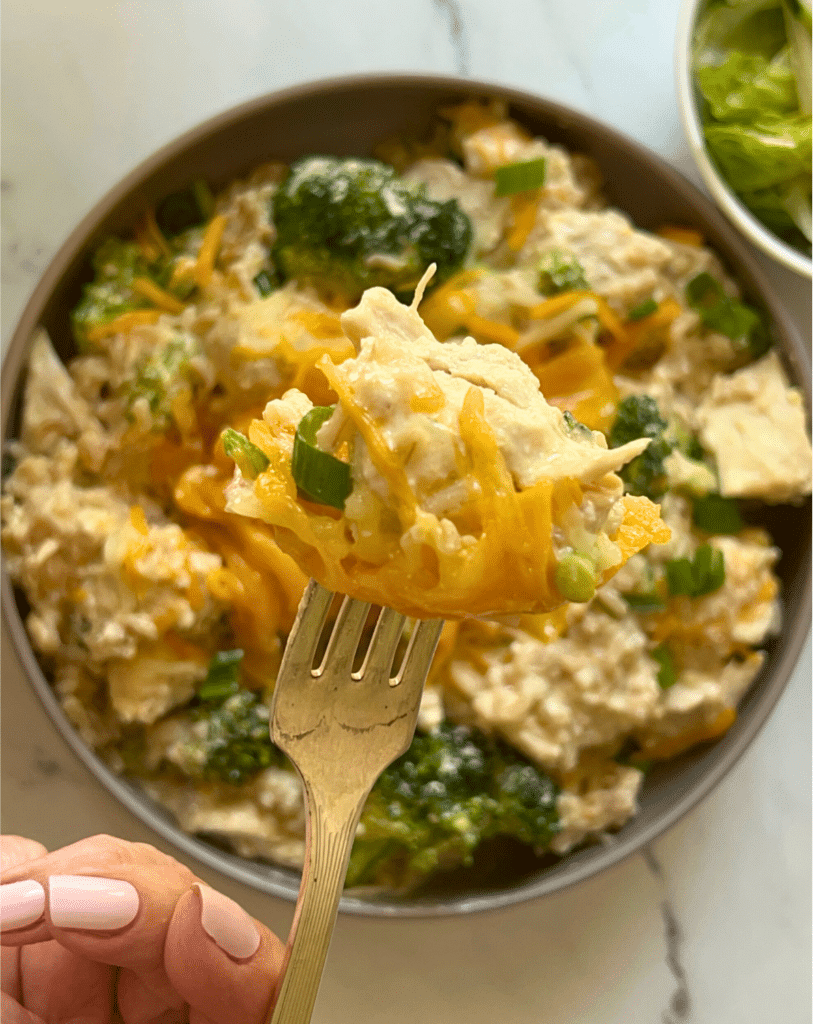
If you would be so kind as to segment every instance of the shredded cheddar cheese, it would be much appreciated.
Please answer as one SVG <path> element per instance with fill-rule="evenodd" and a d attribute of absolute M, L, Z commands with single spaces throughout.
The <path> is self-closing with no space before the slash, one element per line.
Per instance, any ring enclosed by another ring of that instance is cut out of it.
<path fill-rule="evenodd" d="M 89 341 L 95 342 L 114 335 L 127 332 L 135 327 L 154 324 L 158 321 L 161 314 L 159 309 L 140 309 L 127 312 L 87 330 L 86 335 Z"/>
<path fill-rule="evenodd" d="M 466 315 L 463 319 L 463 325 L 478 341 L 497 343 L 511 349 L 516 349 L 519 337 L 519 332 L 509 325 L 473 314 Z"/>
<path fill-rule="evenodd" d="M 146 298 L 161 310 L 174 314 L 182 312 L 185 307 L 184 303 L 168 292 L 161 288 L 148 278 L 138 277 L 133 280 L 132 285 L 133 290 Z"/>
<path fill-rule="evenodd" d="M 167 241 L 157 225 L 153 210 L 148 209 L 143 215 L 135 228 L 135 236 L 138 244 L 143 254 L 149 262 L 153 262 L 161 256 L 169 257 L 171 252 Z"/>
<path fill-rule="evenodd" d="M 614 421 L 619 393 L 606 362 L 605 352 L 598 346 L 581 343 L 572 346 L 556 356 L 548 357 L 548 348 L 524 352 L 521 357 L 532 369 L 539 381 L 542 393 L 553 404 L 565 411 L 571 412 L 577 420 L 592 429 L 607 431 Z"/>
<path fill-rule="evenodd" d="M 205 287 L 209 282 L 214 269 L 215 263 L 222 237 L 226 224 L 226 217 L 220 214 L 215 216 L 207 225 L 200 250 L 193 270 L 192 277 L 200 287 Z"/>
<path fill-rule="evenodd" d="M 657 230 L 657 234 L 672 241 L 683 244 L 700 247 L 704 244 L 704 238 L 702 233 L 696 229 L 674 225 L 664 225 Z"/>
<path fill-rule="evenodd" d="M 536 222 L 541 194 L 541 189 L 533 193 L 523 193 L 513 196 L 511 201 L 512 225 L 506 236 L 506 241 L 509 248 L 513 253 L 519 252 L 523 247 Z"/>
<path fill-rule="evenodd" d="M 206 583 L 212 595 L 230 605 L 232 622 L 236 640 L 246 652 L 246 672 L 259 683 L 270 683 L 276 672 L 280 655 L 279 633 L 287 632 L 292 624 L 308 577 L 275 543 L 270 528 L 261 523 L 235 517 L 225 511 L 224 490 L 230 471 L 202 465 L 192 467 L 181 476 L 174 490 L 174 498 L 178 507 L 195 521 L 194 533 L 202 538 L 210 549 L 222 555 L 224 566 L 209 573 Z"/>

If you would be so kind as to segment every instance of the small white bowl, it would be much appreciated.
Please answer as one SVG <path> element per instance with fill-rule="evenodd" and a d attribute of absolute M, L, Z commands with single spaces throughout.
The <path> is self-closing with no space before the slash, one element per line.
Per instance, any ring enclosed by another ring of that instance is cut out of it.
<path fill-rule="evenodd" d="M 675 56 L 677 99 L 680 115 L 690 148 L 699 170 L 715 202 L 735 226 L 764 253 L 795 272 L 808 278 L 812 277 L 812 262 L 810 258 L 785 243 L 760 222 L 738 199 L 725 182 L 709 155 L 705 145 L 700 114 L 691 64 L 691 47 L 694 28 L 703 0 L 682 0 L 677 26 Z"/>

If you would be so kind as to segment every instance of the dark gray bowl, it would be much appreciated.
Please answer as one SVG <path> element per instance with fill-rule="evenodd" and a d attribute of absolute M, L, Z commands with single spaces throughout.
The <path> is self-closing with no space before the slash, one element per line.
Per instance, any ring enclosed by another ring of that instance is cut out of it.
<path fill-rule="evenodd" d="M 171 143 L 137 168 L 99 202 L 64 243 L 33 293 L 10 344 L 2 371 L 3 438 L 15 436 L 20 393 L 31 337 L 38 324 L 45 327 L 64 360 L 74 352 L 67 314 L 90 276 L 89 255 L 104 235 L 129 227 L 135 211 L 202 176 L 218 187 L 269 158 L 289 161 L 305 153 L 368 154 L 376 142 L 395 133 L 423 131 L 437 108 L 465 97 L 495 95 L 508 101 L 512 114 L 539 135 L 595 158 L 603 170 L 609 202 L 627 212 L 637 225 L 650 230 L 666 223 L 686 224 L 701 230 L 755 304 L 768 310 L 774 335 L 794 380 L 809 394 L 811 366 L 785 308 L 734 230 L 706 197 L 652 152 L 597 121 L 552 102 L 494 84 L 416 75 L 374 75 L 322 81 L 260 98 L 226 112 Z M 412 898 L 343 896 L 341 911 L 367 915 L 407 917 L 460 914 L 501 907 L 556 891 L 617 863 L 666 830 L 704 797 L 740 757 L 767 718 L 787 682 L 806 638 L 810 617 L 810 505 L 771 509 L 764 520 L 783 553 L 779 569 L 783 581 L 784 631 L 768 645 L 769 662 L 741 704 L 737 722 L 722 740 L 657 768 L 646 780 L 639 814 L 608 843 L 584 849 L 562 859 L 539 859 L 511 843 L 486 848 L 473 868 L 446 875 Z M 25 598 L 13 590 L 3 570 L 2 607 L 23 669 L 60 733 L 93 774 L 138 817 L 183 852 L 232 877 L 268 893 L 294 900 L 300 879 L 296 872 L 243 859 L 181 831 L 167 812 L 126 781 L 116 776 L 83 744 L 64 715 L 32 651 L 23 624 Z"/>

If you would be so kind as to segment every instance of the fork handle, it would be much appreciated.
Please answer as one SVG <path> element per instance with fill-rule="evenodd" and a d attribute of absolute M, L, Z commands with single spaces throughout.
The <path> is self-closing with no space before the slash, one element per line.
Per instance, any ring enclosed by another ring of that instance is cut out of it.
<path fill-rule="evenodd" d="M 275 1006 L 270 1024 L 306 1024 L 310 1021 L 337 915 L 356 827 L 362 811 L 366 793 L 347 811 L 339 807 L 328 809 L 307 790 L 306 795 L 308 830 L 304 870 L 277 991 Z"/>

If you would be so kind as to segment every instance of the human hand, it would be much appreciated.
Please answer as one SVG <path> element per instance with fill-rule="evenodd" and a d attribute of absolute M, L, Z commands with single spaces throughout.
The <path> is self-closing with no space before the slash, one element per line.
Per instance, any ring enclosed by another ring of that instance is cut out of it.
<path fill-rule="evenodd" d="M 113 1024 L 121 1019 L 125 1024 L 264 1024 L 283 959 L 283 946 L 277 937 L 227 897 L 200 881 L 188 868 L 149 845 L 98 834 L 49 854 L 39 842 L 15 836 L 0 836 L 2 955 L 2 1020 L 7 1024 Z"/>

